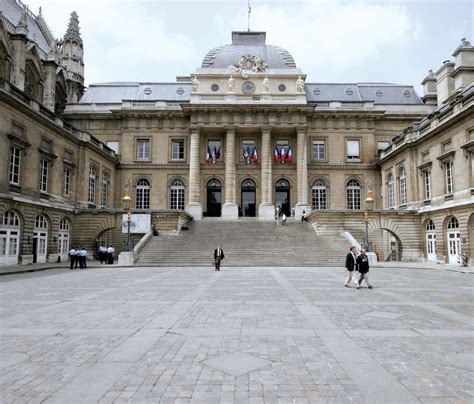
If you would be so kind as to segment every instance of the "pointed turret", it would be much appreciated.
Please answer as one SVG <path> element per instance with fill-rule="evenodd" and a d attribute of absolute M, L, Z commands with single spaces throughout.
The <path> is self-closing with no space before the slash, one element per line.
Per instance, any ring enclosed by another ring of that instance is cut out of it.
<path fill-rule="evenodd" d="M 28 32 L 29 32 L 27 20 L 28 9 L 25 6 L 22 11 L 21 17 L 19 22 L 16 28 L 15 29 L 15 34 L 27 36 Z"/>
<path fill-rule="evenodd" d="M 84 72 L 83 49 L 83 42 L 80 35 L 78 14 L 74 11 L 71 14 L 66 33 L 63 39 L 61 54 L 64 66 L 67 70 L 68 76 L 68 102 L 73 103 L 78 102 L 82 95 L 84 90 Z"/>

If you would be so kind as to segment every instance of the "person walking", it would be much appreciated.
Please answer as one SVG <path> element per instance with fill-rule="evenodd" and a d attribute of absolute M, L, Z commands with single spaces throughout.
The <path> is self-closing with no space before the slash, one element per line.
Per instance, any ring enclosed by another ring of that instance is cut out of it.
<path fill-rule="evenodd" d="M 107 264 L 112 265 L 114 262 L 114 258 L 115 248 L 111 245 L 109 245 L 107 249 Z"/>
<path fill-rule="evenodd" d="M 215 267 L 215 271 L 220 271 L 220 269 L 221 261 L 225 258 L 224 253 L 220 245 L 218 245 L 214 252 L 214 259 Z"/>
<path fill-rule="evenodd" d="M 69 251 L 70 266 L 70 270 L 73 270 L 74 268 L 75 263 L 77 267 L 76 260 L 76 251 L 75 247 L 72 247 Z"/>
<path fill-rule="evenodd" d="M 356 260 L 357 264 L 358 272 L 359 270 L 360 276 L 358 283 L 357 281 L 356 288 L 360 290 L 360 285 L 364 279 L 369 289 L 372 289 L 373 287 L 370 282 L 368 277 L 369 267 L 369 262 L 368 257 L 365 250 L 361 249 L 360 253 Z"/>
<path fill-rule="evenodd" d="M 354 269 L 357 269 L 356 255 L 356 250 L 355 246 L 351 246 L 349 251 L 346 256 L 345 262 L 345 266 L 347 274 L 347 278 L 344 284 L 345 287 L 350 287 L 351 279 L 357 286 L 356 274 L 354 273 Z"/>

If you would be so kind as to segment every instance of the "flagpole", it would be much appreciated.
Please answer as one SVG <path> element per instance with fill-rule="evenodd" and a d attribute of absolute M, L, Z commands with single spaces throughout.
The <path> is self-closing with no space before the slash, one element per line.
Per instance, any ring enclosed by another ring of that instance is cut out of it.
<path fill-rule="evenodd" d="M 250 17 L 251 11 L 250 0 L 248 0 L 248 32 L 250 32 Z"/>

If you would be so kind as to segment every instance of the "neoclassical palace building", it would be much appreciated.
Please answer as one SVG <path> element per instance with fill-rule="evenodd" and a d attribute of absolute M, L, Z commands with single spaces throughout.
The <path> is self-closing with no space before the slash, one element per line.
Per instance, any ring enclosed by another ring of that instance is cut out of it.
<path fill-rule="evenodd" d="M 127 181 L 135 214 L 150 215 L 152 224 L 163 225 L 216 217 L 231 221 L 253 216 L 260 220 L 274 220 L 275 207 L 299 221 L 303 214 L 318 234 L 339 234 L 344 231 L 362 243 L 364 201 L 370 190 L 375 198 L 375 209 L 366 216 L 374 246 L 384 258 L 395 251 L 400 259 L 454 262 L 463 251 L 474 256 L 473 181 L 474 125 L 474 49 L 465 38 L 454 52 L 454 62 L 447 61 L 423 80 L 424 95 L 420 98 L 411 85 L 380 83 L 316 83 L 299 68 L 288 50 L 266 43 L 266 32 L 232 32 L 231 43 L 211 49 L 193 73 L 170 82 L 119 82 L 84 85 L 84 48 L 77 14 L 73 11 L 64 38 L 55 40 L 41 13 L 35 15 L 18 0 L 3 0 L 0 5 L 0 264 L 66 259 L 69 245 L 78 243 L 93 251 L 99 242 L 123 243 L 121 198 Z"/>

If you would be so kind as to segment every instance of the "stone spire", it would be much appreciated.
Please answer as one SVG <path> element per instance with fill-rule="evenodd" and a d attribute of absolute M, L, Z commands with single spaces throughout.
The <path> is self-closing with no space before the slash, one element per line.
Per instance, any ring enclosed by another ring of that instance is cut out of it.
<path fill-rule="evenodd" d="M 69 41 L 78 43 L 82 48 L 83 43 L 82 39 L 80 35 L 79 25 L 79 21 L 77 13 L 74 10 L 71 14 L 66 34 L 64 36 L 64 41 Z"/>
<path fill-rule="evenodd" d="M 29 31 L 28 27 L 27 18 L 28 11 L 27 7 L 23 7 L 22 14 L 19 22 L 16 28 L 15 29 L 15 34 L 17 34 L 27 36 L 27 35 Z"/>

